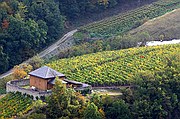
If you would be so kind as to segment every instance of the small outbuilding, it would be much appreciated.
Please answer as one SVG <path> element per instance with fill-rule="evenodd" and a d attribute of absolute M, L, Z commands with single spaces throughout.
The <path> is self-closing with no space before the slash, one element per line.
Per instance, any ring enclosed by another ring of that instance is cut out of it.
<path fill-rule="evenodd" d="M 65 78 L 65 75 L 54 70 L 49 67 L 45 66 L 42 67 L 33 71 L 29 73 L 30 77 L 30 84 L 31 88 L 32 86 L 40 90 L 48 90 L 52 89 L 55 81 L 56 76 L 57 77 L 62 80 L 66 79 Z"/>

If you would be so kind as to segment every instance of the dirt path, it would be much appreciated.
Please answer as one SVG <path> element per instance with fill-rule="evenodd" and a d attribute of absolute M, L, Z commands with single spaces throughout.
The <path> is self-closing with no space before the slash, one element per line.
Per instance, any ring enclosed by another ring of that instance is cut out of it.
<path fill-rule="evenodd" d="M 97 87 L 92 87 L 92 93 L 96 93 L 102 95 L 117 96 L 123 95 L 122 94 L 121 89 L 124 89 L 132 87 L 129 85 L 126 86 L 111 86 Z"/>
<path fill-rule="evenodd" d="M 128 85 L 126 86 L 109 86 L 97 87 L 92 87 L 93 90 L 100 89 L 116 89 L 129 88 L 132 86 Z"/>

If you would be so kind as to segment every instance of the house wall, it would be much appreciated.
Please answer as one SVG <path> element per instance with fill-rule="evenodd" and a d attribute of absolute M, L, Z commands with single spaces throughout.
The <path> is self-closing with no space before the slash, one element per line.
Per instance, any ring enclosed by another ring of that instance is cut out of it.
<path fill-rule="evenodd" d="M 30 86 L 33 86 L 41 90 L 47 90 L 48 89 L 47 84 L 48 80 L 43 79 L 38 77 L 32 76 L 30 76 Z"/>

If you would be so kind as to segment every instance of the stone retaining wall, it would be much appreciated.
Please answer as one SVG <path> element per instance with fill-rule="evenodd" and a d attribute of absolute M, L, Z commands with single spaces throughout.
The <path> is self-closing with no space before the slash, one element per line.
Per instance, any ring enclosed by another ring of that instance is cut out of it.
<path fill-rule="evenodd" d="M 30 84 L 30 80 L 28 79 L 22 79 L 20 80 L 13 80 L 12 79 L 11 84 L 18 86 L 25 86 Z"/>
<path fill-rule="evenodd" d="M 52 92 L 50 90 L 49 92 L 45 91 L 34 91 L 36 90 L 22 88 L 21 86 L 28 85 L 29 84 L 29 80 L 13 80 L 15 81 L 10 81 L 6 83 L 6 90 L 7 94 L 9 92 L 21 92 L 23 94 L 27 94 L 33 96 L 33 97 L 35 101 L 37 96 L 39 98 L 43 96 L 47 96 L 51 95 Z"/>

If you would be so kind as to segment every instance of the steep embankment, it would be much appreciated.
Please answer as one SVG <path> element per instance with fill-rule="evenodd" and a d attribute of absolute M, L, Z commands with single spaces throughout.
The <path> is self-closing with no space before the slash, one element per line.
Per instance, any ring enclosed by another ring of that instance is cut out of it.
<path fill-rule="evenodd" d="M 143 72 L 147 74 L 148 75 L 152 75 L 156 71 L 163 71 L 166 66 L 167 68 L 167 65 L 174 65 L 178 68 L 174 70 L 180 71 L 178 67 L 180 60 L 180 54 L 179 56 L 180 48 L 180 44 L 175 44 L 177 45 L 172 45 L 158 46 L 150 47 L 132 48 L 123 50 L 115 51 L 109 51 L 101 52 L 70 58 L 57 60 L 47 65 L 58 71 L 62 72 L 63 73 L 70 79 L 88 83 L 94 86 L 98 86 L 117 85 L 129 84 L 133 78 L 139 72 Z"/>
<path fill-rule="evenodd" d="M 160 17 L 152 19 L 153 20 L 150 20 L 141 26 L 129 32 L 130 34 L 135 35 L 138 33 L 143 32 L 147 32 L 152 36 L 154 40 L 163 39 L 161 38 L 166 39 L 179 39 L 180 37 L 180 9 L 177 9 Z"/>

